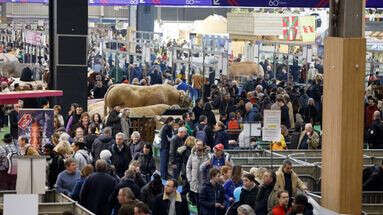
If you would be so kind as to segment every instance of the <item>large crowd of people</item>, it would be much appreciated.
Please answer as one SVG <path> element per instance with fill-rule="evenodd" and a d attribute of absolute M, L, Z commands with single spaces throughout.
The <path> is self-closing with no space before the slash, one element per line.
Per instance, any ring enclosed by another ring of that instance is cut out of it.
<path fill-rule="evenodd" d="M 311 65 L 307 78 L 307 85 L 294 84 L 294 79 L 287 75 L 283 66 L 278 64 L 276 69 L 272 69 L 273 65 L 266 61 L 261 64 L 266 72 L 265 78 L 251 77 L 241 84 L 222 75 L 217 80 L 214 75 L 201 82 L 184 74 L 173 77 L 172 70 L 166 66 L 167 57 L 164 53 L 152 68 L 144 69 L 140 66 L 127 63 L 120 80 L 112 80 L 110 73 L 114 69 L 105 60 L 95 57 L 92 61 L 92 72 L 88 79 L 89 98 L 102 99 L 109 86 L 114 82 L 146 86 L 166 83 L 186 92 L 192 97 L 195 105 L 179 118 L 168 117 L 160 130 L 157 145 L 143 141 L 139 132 L 131 130 L 127 114 L 124 110 L 117 106 L 103 119 L 100 114 L 89 115 L 79 104 L 72 104 L 68 113 L 63 114 L 59 105 L 54 106 L 54 122 L 55 132 L 50 141 L 39 151 L 30 146 L 28 137 L 17 135 L 17 112 L 25 103 L 20 102 L 9 109 L 3 107 L 0 116 L 0 122 L 4 122 L 7 115 L 10 119 L 11 132 L 4 137 L 4 144 L 0 146 L 0 190 L 15 189 L 15 178 L 8 157 L 13 154 L 38 156 L 47 155 L 47 187 L 70 197 L 97 215 L 156 214 L 187 215 L 194 206 L 198 214 L 204 215 L 237 214 L 244 215 L 261 214 L 313 214 L 313 208 L 305 194 L 309 190 L 294 171 L 292 161 L 286 160 L 276 172 L 266 169 L 257 169 L 247 172 L 233 162 L 230 154 L 224 151 L 229 149 L 258 147 L 259 140 L 238 132 L 244 123 L 263 122 L 263 111 L 268 109 L 281 110 L 281 140 L 270 143 L 270 148 L 276 151 L 290 149 L 321 149 L 322 98 L 323 92 L 321 75 L 323 68 L 319 65 Z M 369 148 L 383 148 L 382 95 L 375 80 L 370 83 L 366 91 L 365 128 L 365 140 Z M 383 166 L 378 166 L 364 171 L 364 180 L 363 189 L 368 190 L 382 190 L 382 178 Z M 39 100 L 35 105 L 40 108 L 49 106 L 46 100 Z M 154 157 L 154 147 L 159 147 L 159 161 Z M 2 84 L 2 91 L 10 89 L 5 80 Z"/>

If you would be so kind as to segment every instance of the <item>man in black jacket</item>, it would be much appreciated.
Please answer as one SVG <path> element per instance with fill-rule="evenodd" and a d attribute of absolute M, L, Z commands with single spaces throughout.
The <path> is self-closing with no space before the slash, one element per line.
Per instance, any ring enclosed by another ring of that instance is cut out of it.
<path fill-rule="evenodd" d="M 190 213 L 189 211 L 188 204 L 186 198 L 179 193 L 177 191 L 178 184 L 176 180 L 172 179 L 168 180 L 164 189 L 164 193 L 157 196 L 154 201 L 153 206 L 153 215 L 164 215 L 168 214 L 181 215 L 186 215 Z"/>
<path fill-rule="evenodd" d="M 98 137 L 94 142 L 92 146 L 92 155 L 94 159 L 94 160 L 98 160 L 100 158 L 100 154 L 102 150 L 106 150 L 104 149 L 110 150 L 111 146 L 115 143 L 115 141 L 112 136 L 112 130 L 110 127 L 106 127 L 103 131 L 103 134 Z"/>
<path fill-rule="evenodd" d="M 379 111 L 375 111 L 373 115 L 373 121 L 371 126 L 369 130 L 368 131 L 368 141 L 371 145 L 371 148 L 376 149 L 383 149 L 383 123 L 381 120 L 381 116 Z"/>
<path fill-rule="evenodd" d="M 113 191 L 116 184 L 116 180 L 111 176 L 107 173 L 109 169 L 107 163 L 103 160 L 97 160 L 95 165 L 96 173 L 94 173 L 86 179 L 81 190 L 80 195 L 80 204 L 92 212 L 98 215 L 111 215 L 111 206 L 108 202 L 108 200 Z"/>
<path fill-rule="evenodd" d="M 123 177 L 125 172 L 129 167 L 129 165 L 132 159 L 131 153 L 129 148 L 125 143 L 125 135 L 121 132 L 116 134 L 115 142 L 116 143 L 111 146 L 111 154 L 112 152 L 111 163 L 115 166 L 116 172 L 116 173 L 119 177 Z"/>
<path fill-rule="evenodd" d="M 127 174 L 126 174 L 116 186 L 114 189 L 114 190 L 110 197 L 110 202 L 115 211 L 119 211 L 118 210 L 120 207 L 121 206 L 118 201 L 118 194 L 120 190 L 120 189 L 125 188 L 130 188 L 130 189 L 133 193 L 136 199 L 140 199 L 140 189 L 138 185 L 129 177 L 128 178 L 129 171 L 126 171 Z"/>
<path fill-rule="evenodd" d="M 20 100 L 18 103 L 13 105 L 13 109 L 10 113 L 9 115 L 10 121 L 10 132 L 12 136 L 13 139 L 16 140 L 18 139 L 18 123 L 19 119 L 18 115 L 20 108 L 24 107 L 22 106 L 23 102 Z"/>
<path fill-rule="evenodd" d="M 382 166 L 375 166 L 366 168 L 368 169 L 363 170 L 363 174 L 365 174 L 365 172 L 370 172 L 367 174 L 369 174 L 367 178 L 363 181 L 363 191 L 383 191 L 383 161 L 381 165 Z"/>
<path fill-rule="evenodd" d="M 258 188 L 255 183 L 255 179 L 254 175 L 247 173 L 248 174 L 244 174 L 242 178 L 243 185 L 240 196 L 240 201 L 239 199 L 240 205 L 246 204 L 250 206 L 254 209 L 255 207 L 256 198 L 258 193 Z"/>
<path fill-rule="evenodd" d="M 276 181 L 276 177 L 275 173 L 267 169 L 263 175 L 263 183 L 259 188 L 259 190 L 256 198 L 256 202 L 255 211 L 257 215 L 267 215 L 268 213 L 268 204 L 269 198 L 274 189 L 274 188 Z"/>
<path fill-rule="evenodd" d="M 181 154 L 177 153 L 177 149 L 180 147 L 184 145 L 184 141 L 187 134 L 187 129 L 184 127 L 182 127 L 178 129 L 178 133 L 172 137 L 172 139 L 170 141 L 170 148 L 169 161 L 173 170 L 173 179 L 175 179 L 177 180 L 182 169 L 182 165 L 183 163 Z"/>
<path fill-rule="evenodd" d="M 283 99 L 283 97 L 279 96 L 281 97 L 277 97 L 276 102 L 279 106 L 281 111 L 281 124 L 286 126 L 289 130 L 290 126 L 289 109 L 285 103 Z"/>
<path fill-rule="evenodd" d="M 120 114 L 120 110 L 121 110 L 120 106 L 117 106 L 113 108 L 109 114 L 108 118 L 107 119 L 106 126 L 107 126 L 111 127 L 113 132 L 112 133 L 113 136 L 122 131 L 121 121 Z"/>
<path fill-rule="evenodd" d="M 200 206 L 200 214 L 203 215 L 221 215 L 225 214 L 224 196 L 225 192 L 223 186 L 219 183 L 221 179 L 220 178 L 221 175 L 219 170 L 214 168 L 209 171 L 210 180 L 209 182 L 204 184 L 201 190 L 201 192 L 199 196 Z"/>

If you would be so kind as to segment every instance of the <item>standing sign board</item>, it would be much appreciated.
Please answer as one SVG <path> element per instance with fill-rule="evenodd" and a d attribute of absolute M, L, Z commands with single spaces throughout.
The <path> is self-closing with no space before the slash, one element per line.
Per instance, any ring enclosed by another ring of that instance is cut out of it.
<path fill-rule="evenodd" d="M 262 140 L 265 141 L 277 141 L 280 139 L 281 131 L 281 111 L 279 110 L 264 110 L 264 125 L 262 135 Z"/>

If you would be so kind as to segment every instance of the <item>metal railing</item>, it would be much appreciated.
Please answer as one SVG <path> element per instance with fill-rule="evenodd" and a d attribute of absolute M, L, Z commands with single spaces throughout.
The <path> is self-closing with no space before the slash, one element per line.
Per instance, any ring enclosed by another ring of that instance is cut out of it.
<path fill-rule="evenodd" d="M 79 204 L 75 201 L 71 199 L 67 196 L 63 194 L 59 194 L 57 193 L 53 190 L 49 190 L 43 195 L 39 195 L 39 203 L 38 208 L 39 214 L 49 215 L 60 214 L 61 214 L 66 211 L 72 212 L 73 214 L 80 215 L 96 215 Z M 3 205 L 4 195 L 9 194 L 16 194 L 16 191 L 12 190 L 10 191 L 0 191 L 0 212 L 3 212 Z"/>

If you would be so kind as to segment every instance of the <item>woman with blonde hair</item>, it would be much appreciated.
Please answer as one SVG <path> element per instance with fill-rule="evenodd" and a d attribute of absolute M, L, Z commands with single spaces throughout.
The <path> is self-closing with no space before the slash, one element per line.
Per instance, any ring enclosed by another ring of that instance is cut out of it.
<path fill-rule="evenodd" d="M 71 147 L 69 141 L 70 136 L 66 133 L 64 133 L 60 135 L 59 142 L 54 148 L 54 151 L 61 155 L 65 158 L 70 157 L 73 152 Z"/>
<path fill-rule="evenodd" d="M 182 146 L 177 149 L 177 153 L 180 155 L 182 164 L 181 172 L 181 176 L 186 182 L 186 165 L 192 150 L 195 145 L 197 140 L 195 137 L 191 136 L 189 136 L 185 141 L 183 146 Z"/>

